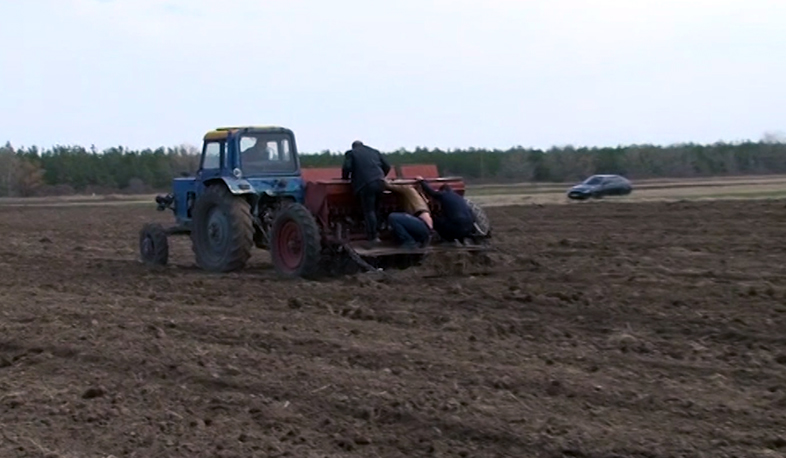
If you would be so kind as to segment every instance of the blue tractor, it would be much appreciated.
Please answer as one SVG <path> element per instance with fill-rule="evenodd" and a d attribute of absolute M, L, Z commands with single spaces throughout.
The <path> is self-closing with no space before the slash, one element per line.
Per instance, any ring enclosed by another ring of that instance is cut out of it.
<path fill-rule="evenodd" d="M 244 268 L 254 247 L 269 250 L 275 270 L 284 277 L 314 277 L 329 264 L 345 264 L 348 256 L 352 262 L 370 267 L 360 255 L 375 258 L 402 254 L 395 246 L 379 247 L 366 252 L 359 246 L 365 237 L 362 212 L 348 181 L 340 179 L 340 169 L 329 177 L 317 176 L 318 169 L 301 169 L 294 133 L 285 127 L 227 127 L 208 131 L 204 137 L 200 163 L 196 176 L 174 178 L 172 193 L 156 196 L 159 211 L 172 210 L 176 223 L 168 229 L 157 223 L 146 224 L 139 232 L 139 248 L 142 261 L 150 265 L 166 265 L 169 255 L 168 237 L 172 235 L 189 235 L 196 262 L 204 271 L 227 272 Z M 389 193 L 382 198 L 381 211 L 382 221 L 390 211 L 400 211 L 401 207 L 396 198 Z M 435 178 L 427 180 L 437 186 L 448 182 L 456 192 L 464 193 L 464 181 L 459 177 Z M 488 220 L 479 207 L 472 205 L 477 213 L 481 240 L 489 234 Z M 436 213 L 440 209 L 430 203 Z M 310 170 L 310 177 L 303 176 Z"/>
<path fill-rule="evenodd" d="M 304 202 L 305 184 L 300 175 L 300 167 L 293 131 L 282 127 L 239 127 L 235 128 L 219 128 L 205 133 L 197 176 L 174 178 L 172 193 L 156 197 L 159 212 L 170 208 L 174 214 L 176 224 L 168 229 L 157 223 L 146 224 L 140 232 L 140 253 L 143 261 L 149 264 L 166 265 L 169 253 L 167 236 L 178 234 L 189 234 L 197 264 L 205 270 L 219 272 L 233 271 L 244 267 L 251 255 L 252 247 L 269 248 L 273 214 L 285 204 Z M 317 232 L 310 244 L 318 246 L 319 240 L 315 223 L 304 207 L 289 210 L 308 223 L 312 223 Z M 315 269 L 316 259 L 306 259 L 301 274 L 307 274 L 309 269 Z M 310 257 L 317 257 L 311 249 Z"/>

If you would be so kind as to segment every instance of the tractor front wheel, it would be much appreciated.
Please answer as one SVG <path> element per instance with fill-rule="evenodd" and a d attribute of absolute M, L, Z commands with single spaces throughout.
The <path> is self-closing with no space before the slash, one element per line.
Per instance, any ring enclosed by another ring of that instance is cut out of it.
<path fill-rule="evenodd" d="M 193 228 L 191 232 L 192 248 L 195 254 L 197 265 L 206 270 L 216 272 L 228 272 L 243 268 L 251 255 L 251 250 L 254 244 L 253 239 L 254 231 L 251 212 L 249 203 L 242 197 L 232 195 L 223 185 L 215 185 L 209 187 L 195 202 L 193 210 Z"/>
<path fill-rule="evenodd" d="M 168 240 L 166 231 L 160 224 L 154 223 L 144 224 L 139 233 L 139 249 L 142 262 L 149 265 L 166 265 L 168 261 Z"/>
<path fill-rule="evenodd" d="M 322 248 L 320 230 L 313 216 L 303 204 L 293 203 L 281 209 L 273 222 L 271 240 L 271 256 L 274 267 L 278 274 L 286 278 L 293 278 L 297 277 L 312 278 L 319 272 Z"/>

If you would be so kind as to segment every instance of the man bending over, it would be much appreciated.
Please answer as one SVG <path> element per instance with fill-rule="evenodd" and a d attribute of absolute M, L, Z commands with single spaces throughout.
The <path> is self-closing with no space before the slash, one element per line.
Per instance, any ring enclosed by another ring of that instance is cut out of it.
<path fill-rule="evenodd" d="M 474 218 L 471 210 L 465 199 L 460 195 L 453 191 L 451 187 L 447 184 L 443 184 L 438 191 L 432 189 L 426 181 L 421 177 L 416 177 L 425 193 L 432 198 L 439 202 L 442 209 L 442 215 L 434 218 L 434 227 L 440 238 L 447 242 L 457 241 L 460 242 L 471 235 L 474 227 Z"/>
<path fill-rule="evenodd" d="M 399 195 L 403 204 L 404 212 L 391 212 L 388 218 L 388 224 L 391 230 L 404 249 L 413 249 L 426 246 L 430 240 L 433 224 L 429 208 L 425 200 L 412 185 L 399 185 L 386 182 L 386 188 Z"/>

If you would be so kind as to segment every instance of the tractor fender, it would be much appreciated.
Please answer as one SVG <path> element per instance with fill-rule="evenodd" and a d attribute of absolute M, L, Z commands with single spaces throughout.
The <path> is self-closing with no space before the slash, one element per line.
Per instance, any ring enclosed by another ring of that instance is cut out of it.
<path fill-rule="evenodd" d="M 257 204 L 259 197 L 255 188 L 250 182 L 242 178 L 230 177 L 218 177 L 205 182 L 205 186 L 211 186 L 219 183 L 223 183 L 228 191 L 233 195 L 238 196 L 243 196 L 249 203 L 253 207 Z"/>
<path fill-rule="evenodd" d="M 257 194 L 252 184 L 245 179 L 233 177 L 218 177 L 205 183 L 205 185 L 209 186 L 215 183 L 222 182 L 226 185 L 227 189 L 234 195 Z"/>

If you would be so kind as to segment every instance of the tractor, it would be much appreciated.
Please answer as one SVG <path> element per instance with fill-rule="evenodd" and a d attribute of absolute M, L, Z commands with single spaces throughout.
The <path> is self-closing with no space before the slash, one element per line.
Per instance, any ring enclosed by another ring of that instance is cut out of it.
<path fill-rule="evenodd" d="M 208 131 L 204 136 L 199 168 L 194 177 L 174 177 L 171 193 L 156 196 L 157 210 L 171 209 L 176 223 L 167 229 L 158 223 L 148 223 L 139 231 L 139 248 L 142 261 L 149 265 L 166 265 L 169 257 L 168 236 L 189 235 L 197 266 L 204 270 L 214 272 L 227 272 L 243 269 L 255 248 L 269 250 L 275 271 L 282 277 L 313 278 L 340 265 L 377 269 L 384 259 L 403 255 L 411 261 L 439 247 L 431 246 L 404 252 L 393 244 L 383 225 L 381 233 L 382 244 L 372 248 L 364 247 L 365 235 L 363 213 L 348 180 L 341 180 L 341 168 L 301 168 L 294 133 L 286 127 L 226 127 Z M 392 170 L 396 183 L 417 183 L 412 177 L 421 175 L 435 188 L 447 182 L 456 193 L 464 194 L 464 181 L 457 177 L 439 177 L 434 165 L 414 165 Z M 472 251 L 487 248 L 491 233 L 488 218 L 480 207 L 470 202 L 475 218 L 475 231 L 469 242 L 453 248 Z M 385 190 L 380 207 L 380 221 L 384 222 L 390 212 L 401 209 L 396 196 Z M 438 203 L 426 199 L 435 215 L 439 213 Z"/>

